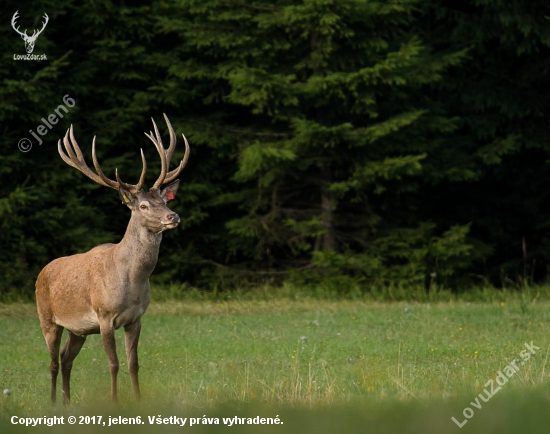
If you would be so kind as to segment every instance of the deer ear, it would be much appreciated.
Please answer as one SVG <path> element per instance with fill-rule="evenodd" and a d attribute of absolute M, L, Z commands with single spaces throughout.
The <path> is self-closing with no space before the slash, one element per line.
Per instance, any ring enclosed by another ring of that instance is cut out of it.
<path fill-rule="evenodd" d="M 161 191 L 160 195 L 165 202 L 175 199 L 175 195 L 179 187 L 180 181 L 176 180 Z"/>
<path fill-rule="evenodd" d="M 122 186 L 121 186 L 118 191 L 119 191 L 119 195 L 122 202 L 124 204 L 131 208 L 134 203 L 136 198 L 135 197 L 129 190 Z"/>

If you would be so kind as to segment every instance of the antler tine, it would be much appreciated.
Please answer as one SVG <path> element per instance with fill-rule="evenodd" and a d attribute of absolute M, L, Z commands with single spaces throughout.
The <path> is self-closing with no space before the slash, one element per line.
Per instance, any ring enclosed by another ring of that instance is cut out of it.
<path fill-rule="evenodd" d="M 183 158 L 178 167 L 167 174 L 164 183 L 168 183 L 174 180 L 180 173 L 186 165 L 188 161 L 190 154 L 190 148 L 187 140 L 184 134 L 182 134 L 185 144 L 185 153 Z"/>
<path fill-rule="evenodd" d="M 47 14 L 48 13 L 44 13 L 44 17 L 41 17 L 45 20 L 43 21 L 43 25 L 42 29 L 38 32 L 40 33 L 42 32 L 48 23 L 49 22 L 49 18 Z"/>
<path fill-rule="evenodd" d="M 151 131 L 148 133 L 144 132 L 144 133 L 154 144 L 157 149 L 158 146 L 156 139 L 153 136 L 153 134 Z"/>
<path fill-rule="evenodd" d="M 19 28 L 20 26 L 15 27 L 17 19 L 19 18 L 18 13 L 18 11 L 16 11 L 12 18 L 12 22 L 11 23 L 13 28 L 18 34 L 23 35 L 23 33 L 19 31 Z M 26 29 L 25 31 L 25 36 L 26 34 Z"/>
<path fill-rule="evenodd" d="M 62 146 L 62 142 L 60 138 L 58 141 L 58 151 L 64 162 L 65 162 L 72 167 L 77 168 L 77 167 L 72 161 L 63 151 Z"/>
<path fill-rule="evenodd" d="M 149 135 L 145 134 L 153 141 L 161 159 L 161 173 L 159 177 L 150 190 L 154 190 L 159 188 L 164 182 L 168 171 L 168 166 L 169 162 L 167 159 L 166 151 L 163 146 L 161 137 L 156 124 L 152 117 L 156 140 L 152 139 L 152 133 Z"/>
<path fill-rule="evenodd" d="M 45 28 L 49 21 L 49 18 L 46 12 L 42 18 L 44 19 L 42 29 L 38 30 L 34 29 L 32 37 L 38 37 L 38 35 L 40 35 Z"/>
<path fill-rule="evenodd" d="M 120 185 L 125 187 L 129 189 L 133 192 L 131 189 L 133 188 L 131 187 L 136 187 L 125 183 L 122 181 L 121 180 L 118 174 L 118 168 L 116 168 L 115 171 L 115 176 L 117 181 L 116 182 Z"/>
<path fill-rule="evenodd" d="M 106 184 L 111 188 L 118 190 L 120 186 L 120 184 L 106 177 L 103 172 L 98 162 L 96 154 L 96 146 L 95 148 L 96 140 L 96 136 L 94 136 L 92 144 L 92 157 L 94 166 L 99 176 L 105 184 Z"/>
<path fill-rule="evenodd" d="M 170 162 L 173 155 L 175 151 L 176 143 L 176 135 L 170 122 L 166 114 L 164 112 L 163 114 L 164 118 L 169 130 L 170 140 L 170 144 L 168 150 L 166 150 L 167 168 L 169 168 Z"/>
<path fill-rule="evenodd" d="M 80 171 L 95 182 L 107 187 L 118 189 L 118 185 L 112 181 L 111 181 L 106 178 L 106 181 L 96 174 L 87 166 L 82 153 L 74 137 L 72 125 L 64 137 L 63 142 L 64 146 L 68 154 L 68 156 L 63 152 L 60 139 L 58 143 L 58 150 L 61 157 L 66 163 Z M 68 140 L 70 135 L 70 141 Z"/>
<path fill-rule="evenodd" d="M 136 184 L 136 189 L 138 190 L 142 190 L 141 189 L 145 180 L 146 170 L 147 172 L 147 167 L 146 160 L 144 154 L 143 149 L 140 149 L 142 161 L 142 166 L 143 166 L 141 175 L 137 185 Z"/>
<path fill-rule="evenodd" d="M 61 157 L 67 164 L 75 168 L 97 183 L 104 186 L 117 190 L 122 186 L 128 189 L 133 193 L 137 193 L 142 188 L 145 178 L 147 167 L 143 150 L 141 150 L 141 154 L 143 166 L 141 175 L 137 185 L 127 184 L 121 181 L 116 171 L 116 182 L 106 177 L 99 164 L 96 154 L 96 137 L 94 136 L 92 144 L 92 160 L 97 174 L 92 171 L 88 166 L 74 136 L 73 127 L 72 125 L 66 133 L 63 140 L 63 144 L 67 153 L 64 152 L 61 144 L 61 140 L 58 141 L 58 150 Z"/>
<path fill-rule="evenodd" d="M 147 138 L 153 142 L 153 145 L 155 145 L 155 148 L 159 154 L 160 154 L 162 150 L 159 146 L 158 142 L 157 141 L 153 136 L 153 132 L 151 131 L 148 132 L 150 133 L 144 133 L 147 137 Z M 141 153 L 143 156 L 143 150 L 142 148 Z M 143 157 L 143 161 L 145 161 L 145 157 Z"/>
<path fill-rule="evenodd" d="M 170 144 L 168 149 L 164 149 L 162 142 L 156 123 L 153 121 L 155 133 L 155 138 L 151 131 L 149 134 L 145 133 L 148 138 L 153 142 L 158 151 L 161 156 L 162 164 L 161 174 L 155 183 L 151 190 L 160 188 L 164 184 L 171 182 L 179 175 L 187 163 L 190 154 L 190 150 L 188 142 L 184 135 L 182 133 L 186 148 L 184 157 L 177 168 L 169 172 L 168 171 L 170 161 L 175 151 L 176 143 L 176 136 L 172 126 L 166 114 L 163 114 L 169 130 L 170 138 Z"/>
<path fill-rule="evenodd" d="M 185 144 L 185 155 L 177 168 L 169 172 L 168 171 L 169 164 L 175 150 L 176 142 L 176 135 L 166 115 L 164 115 L 170 134 L 170 145 L 168 149 L 164 149 L 162 145 L 162 141 L 156 124 L 153 119 L 155 133 L 153 136 L 153 132 L 143 133 L 152 141 L 161 157 L 162 167 L 161 174 L 151 189 L 151 190 L 160 188 L 164 184 L 171 182 L 178 176 L 186 165 L 190 155 L 190 149 L 189 144 L 185 136 L 182 134 Z"/>
<path fill-rule="evenodd" d="M 66 133 L 65 138 L 64 136 L 63 142 L 65 149 L 70 159 L 75 163 L 75 167 L 79 168 L 78 167 L 77 162 L 76 164 L 77 158 L 72 147 L 70 142 L 69 141 L 70 128 L 69 128 Z"/>
<path fill-rule="evenodd" d="M 73 145 L 74 151 L 75 151 L 79 161 L 84 161 L 84 158 L 82 153 L 80 149 L 74 136 L 74 133 L 72 123 L 69 129 L 70 140 Z"/>
<path fill-rule="evenodd" d="M 129 190 L 134 194 L 141 190 L 144 182 L 147 169 L 147 165 L 145 157 L 142 149 L 141 148 L 142 167 L 142 171 L 137 185 L 128 184 L 120 180 L 117 168 L 115 171 L 117 182 L 113 181 L 106 177 L 102 171 L 97 160 L 95 149 L 95 136 L 94 136 L 92 148 L 92 155 L 95 168 L 99 175 L 103 181 L 108 183 L 112 183 L 114 188 L 118 190 L 122 185 Z"/>

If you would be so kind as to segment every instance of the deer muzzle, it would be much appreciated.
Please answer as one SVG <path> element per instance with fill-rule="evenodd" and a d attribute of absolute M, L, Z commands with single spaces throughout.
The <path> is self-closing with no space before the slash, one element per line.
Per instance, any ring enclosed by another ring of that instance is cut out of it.
<path fill-rule="evenodd" d="M 171 213 L 170 213 L 165 216 L 165 220 L 161 221 L 161 223 L 169 229 L 174 228 L 179 224 L 180 220 L 180 218 L 178 214 L 174 212 L 173 212 Z"/>

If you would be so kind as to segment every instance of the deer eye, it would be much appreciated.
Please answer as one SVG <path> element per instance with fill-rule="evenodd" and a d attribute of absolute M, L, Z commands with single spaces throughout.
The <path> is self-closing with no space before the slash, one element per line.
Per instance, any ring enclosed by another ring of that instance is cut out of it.
<path fill-rule="evenodd" d="M 140 209 L 144 210 L 148 209 L 148 206 L 143 204 L 141 206 L 140 204 Z"/>

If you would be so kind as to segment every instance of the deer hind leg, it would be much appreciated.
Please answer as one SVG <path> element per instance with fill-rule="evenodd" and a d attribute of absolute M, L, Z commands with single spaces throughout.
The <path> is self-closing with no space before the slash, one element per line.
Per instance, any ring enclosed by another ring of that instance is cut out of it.
<path fill-rule="evenodd" d="M 128 367 L 131 378 L 132 387 L 135 399 L 140 400 L 140 391 L 138 377 L 139 366 L 137 350 L 141 327 L 141 323 L 139 319 L 138 321 L 129 326 L 125 326 L 125 344 Z"/>
<path fill-rule="evenodd" d="M 59 368 L 59 353 L 62 333 L 64 328 L 54 323 L 47 325 L 42 324 L 43 333 L 49 350 L 51 362 L 50 363 L 51 387 L 51 399 L 53 405 L 56 401 L 56 393 L 57 379 Z"/>
<path fill-rule="evenodd" d="M 111 321 L 100 321 L 100 331 L 105 351 L 107 355 L 111 379 L 111 397 L 113 401 L 117 402 L 117 376 L 119 369 L 119 363 L 116 349 L 115 330 Z"/>
<path fill-rule="evenodd" d="M 70 378 L 73 362 L 76 357 L 79 353 L 86 339 L 86 336 L 78 336 L 68 330 L 68 339 L 61 353 L 62 386 L 63 390 L 64 403 L 68 404 L 70 400 Z"/>

